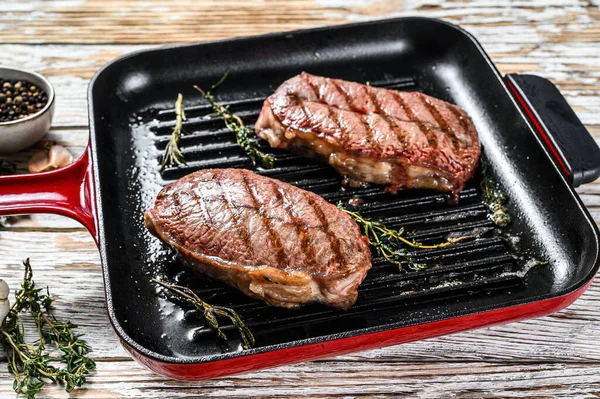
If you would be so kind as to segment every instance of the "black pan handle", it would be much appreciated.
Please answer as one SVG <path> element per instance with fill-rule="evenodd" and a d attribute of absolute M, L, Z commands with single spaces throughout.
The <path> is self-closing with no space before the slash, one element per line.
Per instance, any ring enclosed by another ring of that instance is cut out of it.
<path fill-rule="evenodd" d="M 510 89 L 525 112 L 574 187 L 596 180 L 600 175 L 600 148 L 554 84 L 546 79 L 535 75 L 507 74 L 505 79 Z"/>

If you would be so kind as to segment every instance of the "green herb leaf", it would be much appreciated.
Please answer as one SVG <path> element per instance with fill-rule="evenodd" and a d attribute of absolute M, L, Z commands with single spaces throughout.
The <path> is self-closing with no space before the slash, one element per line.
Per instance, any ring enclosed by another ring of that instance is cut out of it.
<path fill-rule="evenodd" d="M 234 310 L 230 308 L 219 306 L 214 306 L 202 301 L 198 295 L 194 291 L 187 287 L 167 283 L 152 277 L 151 281 L 168 290 L 175 294 L 180 298 L 192 304 L 198 311 L 202 313 L 208 325 L 215 330 L 220 339 L 227 340 L 227 337 L 221 329 L 218 321 L 218 317 L 229 319 L 239 331 L 242 341 L 242 345 L 244 349 L 248 349 L 254 346 L 255 342 L 254 336 L 238 314 Z"/>
<path fill-rule="evenodd" d="M 66 392 L 71 392 L 74 388 L 82 386 L 86 381 L 86 377 L 96 366 L 94 361 L 88 355 L 90 350 L 86 343 L 77 335 L 73 331 L 77 326 L 69 321 L 59 322 L 49 311 L 52 301 L 47 288 L 45 295 L 40 288 L 36 288 L 30 263 L 28 259 L 23 262 L 25 269 L 25 274 L 20 289 L 15 292 L 15 300 L 1 329 L 0 341 L 4 348 L 8 363 L 8 369 L 15 377 L 12 389 L 28 398 L 34 398 L 47 383 L 64 383 Z M 25 342 L 24 322 L 21 316 L 21 312 L 28 312 L 34 320 L 39 340 L 36 346 Z M 46 345 L 52 345 L 62 353 L 61 357 L 50 356 L 46 350 Z M 57 363 L 64 366 L 56 367 Z"/>
<path fill-rule="evenodd" d="M 161 165 L 161 170 L 168 166 L 176 166 L 181 164 L 185 164 L 185 159 L 178 146 L 179 140 L 183 133 L 182 127 L 183 123 L 186 119 L 183 103 L 183 98 L 182 94 L 178 94 L 178 96 L 174 108 L 176 116 L 176 123 L 172 130 L 172 134 L 170 139 L 166 146 Z"/>
<path fill-rule="evenodd" d="M 367 238 L 371 246 L 382 256 L 391 263 L 395 264 L 402 270 L 405 265 L 410 269 L 417 270 L 427 268 L 426 264 L 415 263 L 407 249 L 407 248 L 430 249 L 444 248 L 466 239 L 471 238 L 471 236 L 465 236 L 449 239 L 445 242 L 433 245 L 425 245 L 414 240 L 410 240 L 404 237 L 404 229 L 397 230 L 386 227 L 383 223 L 364 217 L 358 212 L 346 209 L 340 201 L 337 206 L 341 210 L 353 218 L 362 229 L 363 233 Z"/>
<path fill-rule="evenodd" d="M 211 86 L 212 91 L 213 90 L 220 86 L 226 79 L 228 76 L 230 72 L 228 68 L 225 73 L 223 75 L 219 80 L 219 81 Z"/>
<path fill-rule="evenodd" d="M 222 117 L 227 128 L 236 135 L 236 140 L 238 144 L 251 159 L 253 166 L 259 165 L 266 168 L 271 168 L 274 164 L 274 158 L 260 151 L 258 147 L 258 142 L 255 137 L 254 130 L 250 127 L 246 126 L 241 118 L 233 113 L 226 107 L 215 100 L 211 92 L 205 92 L 197 86 L 193 87 L 200 92 L 213 108 L 217 115 Z M 212 86 L 213 89 L 221 85 L 228 75 L 228 70 L 216 84 Z"/>
<path fill-rule="evenodd" d="M 491 212 L 490 218 L 498 227 L 504 227 L 511 223 L 511 218 L 507 211 L 507 209 L 504 205 L 507 200 L 507 196 L 498 186 L 495 181 L 488 176 L 488 165 L 484 162 L 483 158 L 480 159 L 482 180 L 480 186 L 483 193 L 483 200 Z"/>

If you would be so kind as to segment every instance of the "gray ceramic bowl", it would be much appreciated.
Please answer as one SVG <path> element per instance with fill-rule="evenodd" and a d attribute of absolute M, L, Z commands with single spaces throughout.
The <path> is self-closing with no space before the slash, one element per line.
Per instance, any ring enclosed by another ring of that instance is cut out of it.
<path fill-rule="evenodd" d="M 6 80 L 25 80 L 37 86 L 45 92 L 48 97 L 48 103 L 38 112 L 18 120 L 6 122 L 0 122 L 0 153 L 4 154 L 9 153 L 17 152 L 31 146 L 38 141 L 49 131 L 54 112 L 55 104 L 55 96 L 53 87 L 47 79 L 38 73 L 21 70 L 0 66 L 0 77 Z"/>

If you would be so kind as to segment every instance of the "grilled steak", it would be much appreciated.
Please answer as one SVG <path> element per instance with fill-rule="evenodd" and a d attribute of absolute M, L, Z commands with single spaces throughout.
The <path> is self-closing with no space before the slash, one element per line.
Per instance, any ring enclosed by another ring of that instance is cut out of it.
<path fill-rule="evenodd" d="M 252 297 L 261 299 L 271 305 L 288 308 L 297 308 L 304 303 L 317 302 L 339 309 L 349 309 L 357 299 L 357 289 L 371 267 L 370 253 L 367 240 L 361 233 L 356 223 L 346 214 L 316 195 L 280 181 L 258 175 L 248 170 L 234 169 L 207 169 L 190 174 L 167 186 L 158 194 L 154 208 L 147 211 L 144 217 L 145 224 L 152 233 L 178 250 L 187 262 L 211 277 L 221 280 Z"/>
<path fill-rule="evenodd" d="M 480 146 L 475 128 L 465 112 L 458 107 L 418 92 L 401 92 L 373 87 L 356 83 L 302 73 L 284 82 L 265 102 L 255 127 L 258 136 L 268 141 L 273 148 L 284 148 L 315 155 L 326 160 L 344 176 L 347 183 L 366 182 L 386 185 L 391 192 L 400 187 L 413 188 L 426 188 L 458 193 L 475 171 L 480 153 Z"/>

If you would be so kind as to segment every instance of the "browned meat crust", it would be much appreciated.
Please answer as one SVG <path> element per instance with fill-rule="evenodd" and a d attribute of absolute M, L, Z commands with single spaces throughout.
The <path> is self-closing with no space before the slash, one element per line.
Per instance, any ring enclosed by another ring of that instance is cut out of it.
<path fill-rule="evenodd" d="M 258 135 L 269 142 L 272 147 L 283 148 L 316 155 L 326 160 L 342 174 L 352 180 L 386 185 L 393 191 L 400 187 L 413 188 L 428 188 L 457 193 L 472 176 L 476 168 L 480 153 L 480 145 L 476 131 L 471 121 L 463 110 L 456 106 L 418 92 L 401 92 L 373 87 L 356 83 L 302 73 L 284 82 L 265 102 L 255 128 Z"/>
<path fill-rule="evenodd" d="M 208 169 L 193 173 L 164 188 L 158 195 L 154 207 L 145 213 L 144 220 L 147 227 L 152 233 L 177 249 L 187 261 L 209 276 L 223 281 L 252 297 L 261 299 L 274 306 L 296 308 L 305 303 L 318 302 L 340 309 L 349 309 L 357 299 L 357 289 L 371 267 L 370 254 L 367 241 L 354 221 L 346 214 L 316 195 L 280 181 L 258 175 L 248 170 L 234 169 Z"/>

